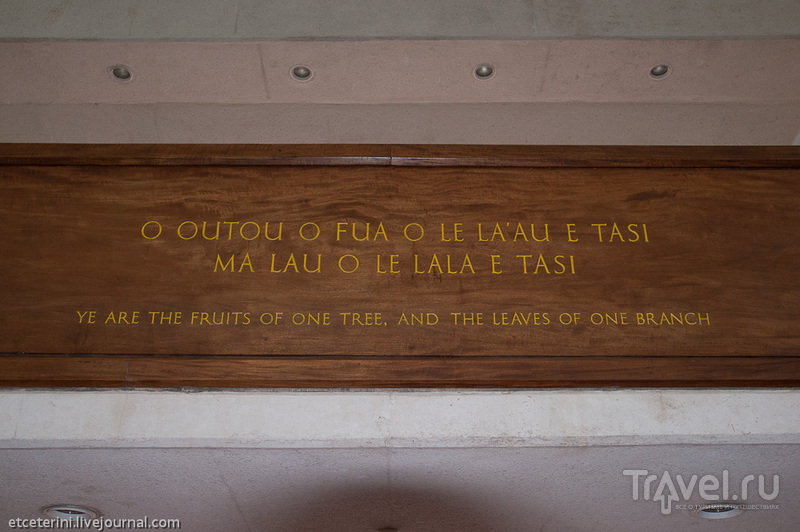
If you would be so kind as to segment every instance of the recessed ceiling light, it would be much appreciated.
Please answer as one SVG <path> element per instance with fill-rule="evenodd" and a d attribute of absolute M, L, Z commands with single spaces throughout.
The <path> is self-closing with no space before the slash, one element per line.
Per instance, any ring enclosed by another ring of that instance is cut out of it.
<path fill-rule="evenodd" d="M 71 521 L 90 520 L 100 517 L 101 513 L 94 509 L 82 506 L 67 504 L 59 504 L 46 507 L 42 509 L 42 512 L 49 517 L 56 519 Z"/>
<path fill-rule="evenodd" d="M 657 80 L 662 79 L 668 76 L 672 69 L 669 64 L 663 63 L 655 65 L 650 69 L 649 74 L 650 77 Z"/>
<path fill-rule="evenodd" d="M 132 70 L 128 67 L 124 65 L 114 65 L 107 68 L 109 74 L 116 82 L 126 83 L 132 80 L 133 74 Z"/>
<path fill-rule="evenodd" d="M 488 64 L 482 64 L 474 69 L 474 73 L 475 77 L 481 80 L 486 80 L 491 78 L 495 73 L 495 69 L 492 65 Z"/>
<path fill-rule="evenodd" d="M 739 515 L 743 511 L 739 505 L 734 503 L 721 502 L 704 505 L 694 512 L 695 516 L 703 519 L 712 520 L 726 519 Z"/>
<path fill-rule="evenodd" d="M 312 70 L 308 67 L 303 65 L 299 65 L 292 68 L 291 74 L 294 79 L 298 81 L 307 81 L 311 79 L 312 75 Z"/>

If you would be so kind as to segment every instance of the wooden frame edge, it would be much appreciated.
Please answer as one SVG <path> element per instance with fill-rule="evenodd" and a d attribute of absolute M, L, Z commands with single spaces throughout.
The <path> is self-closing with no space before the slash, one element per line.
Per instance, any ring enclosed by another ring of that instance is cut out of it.
<path fill-rule="evenodd" d="M 800 357 L 755 358 L 751 357 L 657 357 L 642 358 L 624 357 L 506 357 L 405 357 L 401 358 L 304 356 L 296 357 L 210 356 L 39 355 L 2 355 L 0 359 L 0 388 L 16 387 L 217 388 L 433 388 L 441 387 L 460 388 L 691 387 L 800 387 Z M 402 364 L 412 358 L 414 364 Z"/>
<path fill-rule="evenodd" d="M 27 165 L 50 166 L 261 166 L 411 166 L 571 168 L 604 167 L 647 168 L 745 168 L 749 167 L 770 168 L 800 167 L 800 147 L 792 146 L 532 146 L 506 145 L 402 145 L 344 144 L 340 145 L 298 144 L 294 145 L 194 144 L 24 144 L 0 143 L 0 166 Z"/>

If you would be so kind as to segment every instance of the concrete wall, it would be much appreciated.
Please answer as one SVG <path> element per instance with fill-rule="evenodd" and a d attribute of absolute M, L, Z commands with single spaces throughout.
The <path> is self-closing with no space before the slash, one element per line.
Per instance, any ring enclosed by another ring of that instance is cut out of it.
<path fill-rule="evenodd" d="M 292 2 L 277 0 L 122 0 L 111 2 L 100 0 L 4 0 L 0 5 L 0 38 L 21 39 L 93 39 L 138 40 L 142 39 L 233 40 L 486 39 L 641 38 L 760 38 L 796 35 L 800 26 L 800 5 L 793 0 L 602 0 L 589 2 L 578 0 L 450 0 L 433 2 L 426 0 L 383 1 L 367 0 L 296 0 Z"/>
<path fill-rule="evenodd" d="M 794 0 L 664 1 L 378 1 L 140 0 L 6 0 L 0 3 L 0 142 L 75 142 L 628 144 L 800 144 L 799 3 Z M 46 502 L 80 502 L 130 517 L 160 510 L 195 508 L 185 522 L 195 530 L 264 530 L 272 511 L 306 510 L 309 489 L 328 485 L 337 511 L 320 504 L 318 528 L 353 531 L 352 518 L 360 512 L 377 516 L 372 529 L 390 524 L 377 509 L 389 507 L 404 530 L 425 530 L 424 525 L 463 530 L 518 529 L 676 530 L 700 523 L 681 519 L 649 521 L 651 507 L 624 505 L 631 494 L 620 469 L 646 467 L 693 472 L 738 464 L 748 472 L 768 473 L 778 466 L 791 487 L 800 431 L 800 394 L 795 390 L 519 390 L 151 391 L 7 390 L 0 392 L 0 452 L 6 481 L 1 514 L 36 516 Z M 778 529 L 797 521 L 796 512 L 772 513 L 767 521 L 749 517 L 731 530 Z M 315 75 L 307 84 L 293 81 L 288 73 L 294 64 L 309 64 Z M 129 84 L 111 80 L 107 68 L 120 62 L 133 69 Z M 475 80 L 472 70 L 485 61 L 498 68 L 492 80 Z M 669 78 L 650 80 L 648 69 L 664 61 L 674 67 Z M 460 496 L 444 505 L 424 491 L 432 486 Z M 276 453 L 235 454 L 230 448 L 273 449 Z M 602 446 L 625 446 L 612 459 Z M 263 476 L 247 477 L 263 465 Z M 569 516 L 577 505 L 585 516 Z"/>
<path fill-rule="evenodd" d="M 0 142 L 350 143 L 601 144 L 787 145 L 795 141 L 800 128 L 800 70 L 787 67 L 786 58 L 800 57 L 800 39 L 715 40 L 570 40 L 528 41 L 436 41 L 238 42 L 0 42 Z M 111 78 L 108 67 L 124 63 L 132 73 L 131 80 L 123 84 Z M 293 80 L 290 69 L 301 64 L 312 69 L 310 81 Z M 472 72 L 484 62 L 495 67 L 494 77 L 480 81 Z M 665 62 L 672 70 L 664 79 L 651 79 L 649 69 Z"/>

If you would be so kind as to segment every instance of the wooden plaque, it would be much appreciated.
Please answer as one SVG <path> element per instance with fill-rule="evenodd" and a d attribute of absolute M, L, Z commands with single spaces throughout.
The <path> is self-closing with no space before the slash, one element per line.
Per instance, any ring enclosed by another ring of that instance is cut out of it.
<path fill-rule="evenodd" d="M 199 146 L 0 145 L 0 272 L 0 384 L 7 386 L 220 386 L 243 387 L 460 386 L 487 387 L 566 386 L 796 386 L 800 380 L 800 155 L 798 148 L 493 147 L 419 146 Z"/>

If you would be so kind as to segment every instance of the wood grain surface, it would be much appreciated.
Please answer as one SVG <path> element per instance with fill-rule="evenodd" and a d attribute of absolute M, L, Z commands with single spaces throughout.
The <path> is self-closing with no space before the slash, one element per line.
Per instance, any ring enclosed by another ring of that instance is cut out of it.
<path fill-rule="evenodd" d="M 438 386 L 796 386 L 800 380 L 800 235 L 800 150 L 792 148 L 538 147 L 442 146 L 220 146 L 0 145 L 0 219 L 3 251 L 0 262 L 0 386 L 243 386 L 247 387 Z"/>

